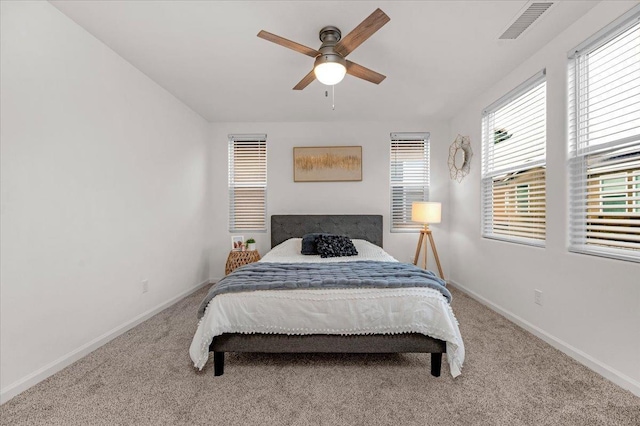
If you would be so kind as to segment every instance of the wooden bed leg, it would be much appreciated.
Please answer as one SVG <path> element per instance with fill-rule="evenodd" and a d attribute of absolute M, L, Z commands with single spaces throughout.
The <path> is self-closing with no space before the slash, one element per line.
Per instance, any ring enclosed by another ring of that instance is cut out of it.
<path fill-rule="evenodd" d="M 439 377 L 441 372 L 442 353 L 432 353 L 431 356 L 431 374 L 435 377 Z"/>
<path fill-rule="evenodd" d="M 214 352 L 214 376 L 220 376 L 224 374 L 224 352 Z"/>

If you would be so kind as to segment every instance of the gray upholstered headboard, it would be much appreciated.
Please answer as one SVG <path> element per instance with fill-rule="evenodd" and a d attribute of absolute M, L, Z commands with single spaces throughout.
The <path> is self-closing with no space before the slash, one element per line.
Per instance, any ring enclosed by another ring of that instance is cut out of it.
<path fill-rule="evenodd" d="M 381 215 L 271 215 L 271 248 L 285 241 L 290 238 L 299 238 L 308 233 L 315 233 L 319 232 L 343 235 L 347 235 L 351 238 L 366 240 L 382 248 L 383 236 L 383 223 Z"/>

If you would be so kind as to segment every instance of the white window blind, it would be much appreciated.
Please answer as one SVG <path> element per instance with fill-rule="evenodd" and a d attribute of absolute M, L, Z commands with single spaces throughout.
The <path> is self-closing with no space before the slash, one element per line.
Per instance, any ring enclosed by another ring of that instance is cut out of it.
<path fill-rule="evenodd" d="M 266 200 L 267 176 L 266 135 L 229 135 L 229 173 L 228 177 L 229 193 L 229 228 L 231 232 L 242 231 L 266 231 Z"/>
<path fill-rule="evenodd" d="M 570 234 L 569 249 L 573 251 L 640 262 L 640 7 L 636 7 L 570 53 L 569 89 L 570 167 Z"/>
<path fill-rule="evenodd" d="M 546 237 L 546 81 L 544 70 L 490 106 L 483 112 L 482 123 L 482 231 L 483 237 L 494 238 L 536 245 L 543 245 Z"/>
<path fill-rule="evenodd" d="M 429 133 L 391 133 L 390 175 L 391 203 L 391 232 L 413 231 L 421 229 L 423 225 L 411 221 L 412 202 L 417 201 L 428 201 L 429 197 Z"/>

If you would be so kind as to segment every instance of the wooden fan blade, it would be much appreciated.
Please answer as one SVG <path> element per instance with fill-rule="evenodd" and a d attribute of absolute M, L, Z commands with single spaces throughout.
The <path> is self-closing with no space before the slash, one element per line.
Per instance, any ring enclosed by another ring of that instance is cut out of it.
<path fill-rule="evenodd" d="M 315 76 L 314 70 L 313 69 L 292 89 L 295 90 L 301 90 L 308 86 L 310 83 L 314 81 L 316 77 Z"/>
<path fill-rule="evenodd" d="M 367 68 L 348 60 L 346 62 L 346 69 L 348 74 L 376 84 L 379 84 L 387 77 Z"/>
<path fill-rule="evenodd" d="M 259 37 L 272 42 L 306 55 L 314 58 L 321 54 L 316 50 L 308 47 L 271 33 L 262 30 L 256 35 Z"/>
<path fill-rule="evenodd" d="M 339 41 L 335 46 L 334 50 L 341 55 L 345 57 L 358 47 L 361 44 L 388 22 L 391 20 L 382 10 L 378 8 L 368 17 L 346 36 Z"/>

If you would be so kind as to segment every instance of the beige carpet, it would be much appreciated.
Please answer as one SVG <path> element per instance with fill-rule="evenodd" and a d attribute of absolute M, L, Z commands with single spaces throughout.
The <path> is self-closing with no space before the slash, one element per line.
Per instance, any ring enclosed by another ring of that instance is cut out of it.
<path fill-rule="evenodd" d="M 193 370 L 187 352 L 196 324 L 196 309 L 205 292 L 204 288 L 0 407 L 0 424 L 15 425 L 55 424 L 60 425 L 181 425 L 196 424 L 219 425 L 414 425 L 640 425 L 640 399 L 609 382 L 455 289 L 453 307 L 460 322 L 467 353 L 463 374 L 455 380 L 451 378 L 445 361 L 440 379 L 430 376 L 430 356 L 422 354 L 390 355 L 304 355 L 228 354 L 224 377 L 214 377 L 211 363 L 200 374 Z"/>

